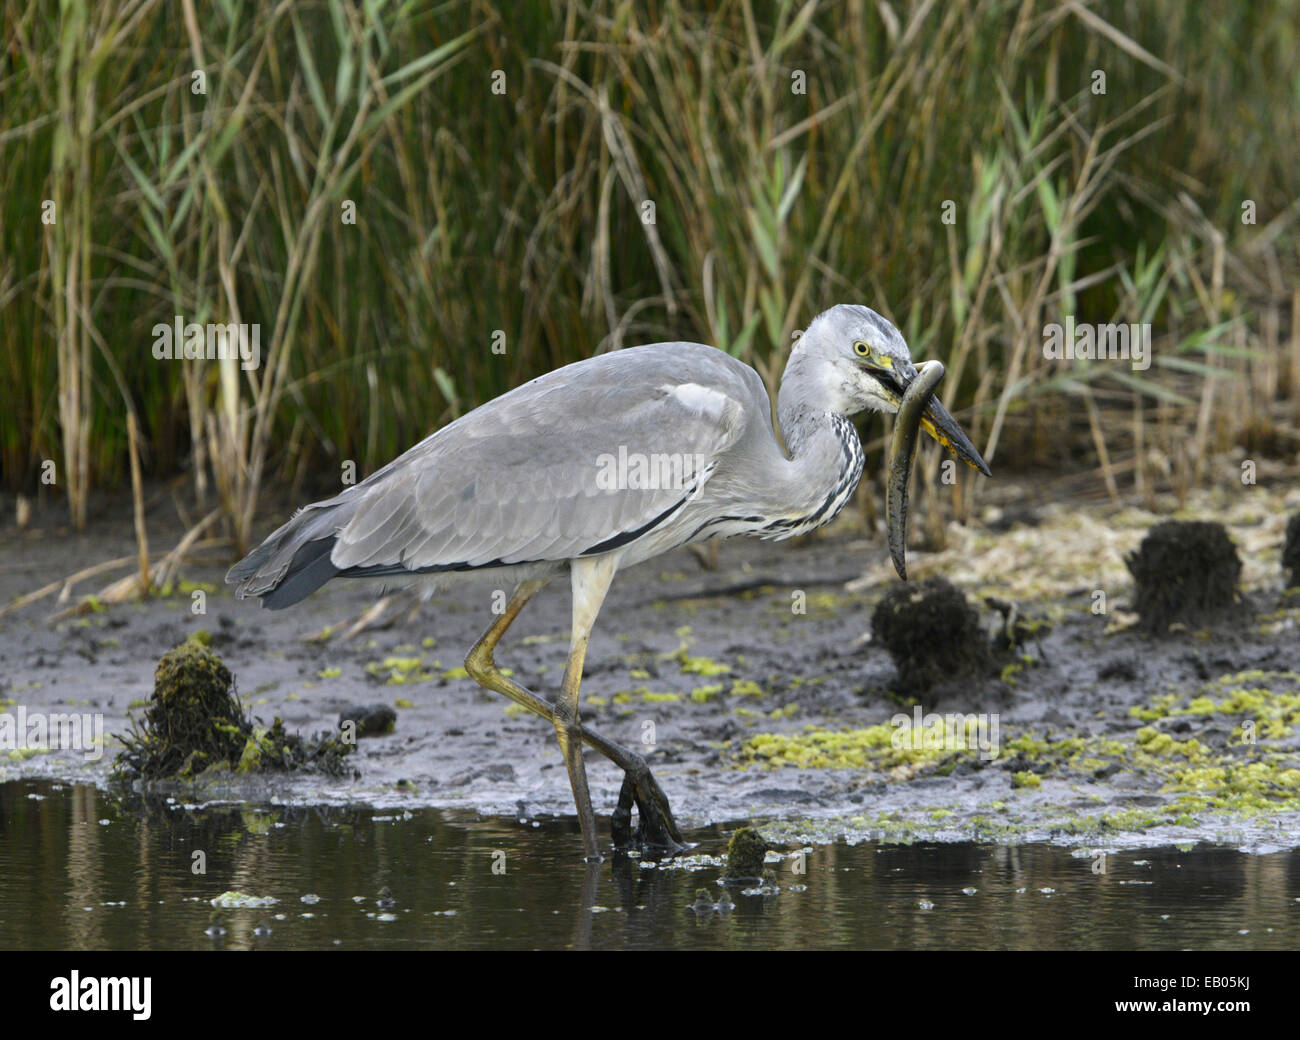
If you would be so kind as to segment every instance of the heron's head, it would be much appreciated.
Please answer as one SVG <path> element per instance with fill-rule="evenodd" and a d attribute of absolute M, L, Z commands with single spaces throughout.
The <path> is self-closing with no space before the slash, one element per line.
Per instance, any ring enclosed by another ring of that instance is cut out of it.
<path fill-rule="evenodd" d="M 896 414 L 905 390 L 918 373 L 904 338 L 894 325 L 869 307 L 843 304 L 831 308 L 814 319 L 796 346 L 790 362 L 791 368 L 803 369 L 805 378 L 818 385 L 821 396 L 828 397 L 831 409 L 850 416 L 869 409 Z M 992 475 L 986 463 L 937 396 L 933 396 L 921 419 L 921 428 L 972 467 L 987 475 Z"/>

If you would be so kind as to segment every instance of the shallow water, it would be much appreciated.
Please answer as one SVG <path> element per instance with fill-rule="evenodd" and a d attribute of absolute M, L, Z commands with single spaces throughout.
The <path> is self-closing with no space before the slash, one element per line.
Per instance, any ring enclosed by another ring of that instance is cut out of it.
<path fill-rule="evenodd" d="M 34 781 L 0 783 L 0 949 L 363 948 L 735 948 L 850 947 L 860 948 L 1293 949 L 1300 944 L 1300 851 L 1254 856 L 1209 845 L 1129 851 L 1108 856 L 1103 874 L 1092 857 L 1050 845 L 833 845 L 808 848 L 799 874 L 793 855 L 773 864 L 777 891 L 754 895 L 727 888 L 733 909 L 694 909 L 700 888 L 719 900 L 718 864 L 653 868 L 623 856 L 588 869 L 580 860 L 576 822 L 493 820 L 429 810 L 398 814 L 363 809 L 214 806 L 201 809 L 163 802 L 125 806 L 95 787 Z M 711 828 L 689 834 L 698 854 L 720 854 L 730 829 Z M 274 902 L 266 906 L 214 909 L 210 901 L 231 890 Z"/>

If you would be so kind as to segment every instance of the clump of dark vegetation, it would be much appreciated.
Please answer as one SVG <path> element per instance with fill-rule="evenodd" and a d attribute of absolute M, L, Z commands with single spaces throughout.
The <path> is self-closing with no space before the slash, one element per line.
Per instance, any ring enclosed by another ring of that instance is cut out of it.
<path fill-rule="evenodd" d="M 394 709 L 388 705 L 381 703 L 354 706 L 344 709 L 339 716 L 339 727 L 344 730 L 351 722 L 356 737 L 383 735 L 394 732 L 397 717 Z"/>
<path fill-rule="evenodd" d="M 765 855 L 772 847 L 757 830 L 751 827 L 743 827 L 735 832 L 728 846 L 727 865 L 722 880 L 726 882 L 754 882 L 762 879 Z"/>
<path fill-rule="evenodd" d="M 1242 565 L 1236 549 L 1222 524 L 1212 522 L 1163 521 L 1152 527 L 1136 551 L 1128 555 L 1125 562 L 1136 582 L 1135 606 L 1140 618 L 1140 627 L 1149 632 L 1164 633 L 1172 623 L 1202 624 L 1221 616 L 1236 604 L 1238 596 L 1238 582 Z"/>
<path fill-rule="evenodd" d="M 1290 571 L 1288 587 L 1300 587 L 1300 512 L 1290 517 L 1287 526 L 1284 546 L 1281 559 L 1282 567 Z"/>
<path fill-rule="evenodd" d="M 918 584 L 893 584 L 878 604 L 872 616 L 873 639 L 887 649 L 899 673 L 899 692 L 912 697 L 941 682 L 964 678 L 981 678 L 989 674 L 993 664 L 988 637 L 981 626 L 979 613 L 960 590 L 941 577 L 934 577 Z"/>
<path fill-rule="evenodd" d="M 122 737 L 126 749 L 117 756 L 117 768 L 148 779 L 189 774 L 217 761 L 238 761 L 252 729 L 234 690 L 234 678 L 215 653 L 206 648 L 200 640 L 190 639 L 164 654 L 155 670 L 155 688 L 140 726 L 132 719 L 132 732 Z"/>
<path fill-rule="evenodd" d="M 311 770 L 339 776 L 348 772 L 344 758 L 355 746 L 328 734 L 310 740 L 287 732 L 278 716 L 269 728 L 260 727 L 246 712 L 236 693 L 233 676 L 215 653 L 197 640 L 190 639 L 164 654 L 155 671 L 155 687 L 141 724 L 133 716 L 129 733 L 120 736 L 125 748 L 117 756 L 114 769 L 122 778 L 152 780 L 171 778 L 191 779 L 201 773 L 228 770 L 249 773 L 271 770 Z"/>

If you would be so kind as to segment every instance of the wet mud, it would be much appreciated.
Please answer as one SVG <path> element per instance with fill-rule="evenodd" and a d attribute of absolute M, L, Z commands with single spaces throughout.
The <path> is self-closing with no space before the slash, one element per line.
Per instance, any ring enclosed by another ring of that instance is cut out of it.
<path fill-rule="evenodd" d="M 1300 509 L 1300 493 L 1259 491 L 1253 500 L 1207 493 L 1184 512 L 1223 520 L 1243 560 L 1236 608 L 1198 627 L 1184 623 L 1155 636 L 1140 625 L 1125 559 L 1161 517 L 1132 508 L 1000 505 L 965 526 L 950 525 L 944 551 L 908 550 L 913 581 L 940 574 L 964 590 L 990 640 L 1006 649 L 988 675 L 940 680 L 921 691 L 901 680 L 895 662 L 871 632 L 872 613 L 895 585 L 884 535 L 844 522 L 797 546 L 738 539 L 722 543 L 711 571 L 691 552 L 676 552 L 621 574 L 596 625 L 582 689 L 583 724 L 644 753 L 684 827 L 748 819 L 771 841 L 1045 841 L 1105 849 L 1204 840 L 1258 852 L 1300 847 L 1300 599 L 1281 567 L 1287 517 Z M 464 585 L 346 640 L 339 635 L 374 603 L 374 587 L 337 581 L 290 611 L 270 612 L 230 597 L 217 561 L 189 566 L 173 595 L 45 622 L 59 605 L 46 601 L 0 619 L 0 713 L 87 713 L 102 716 L 105 740 L 97 752 L 0 746 L 0 780 L 38 776 L 105 786 L 129 716 L 146 710 L 160 656 L 199 631 L 233 674 L 242 701 L 260 726 L 279 716 L 293 732 L 337 731 L 340 717 L 386 705 L 396 715 L 391 730 L 362 738 L 347 763 L 359 775 L 207 773 L 175 784 L 183 801 L 452 808 L 514 818 L 574 814 L 568 780 L 551 726 L 477 687 L 464 673 L 463 656 L 494 615 L 492 585 Z M 0 542 L 0 603 L 99 559 L 131 552 L 130 520 L 103 523 L 94 536 L 6 530 Z M 514 624 L 496 661 L 526 687 L 547 696 L 558 687 L 567 654 L 569 591 L 558 582 L 544 590 Z M 623 776 L 590 751 L 588 769 L 594 805 L 605 833 Z"/>

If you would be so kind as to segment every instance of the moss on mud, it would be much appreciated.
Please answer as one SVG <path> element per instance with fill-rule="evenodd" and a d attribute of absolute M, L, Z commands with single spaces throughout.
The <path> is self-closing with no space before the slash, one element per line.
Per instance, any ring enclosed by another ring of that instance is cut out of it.
<path fill-rule="evenodd" d="M 841 731 L 809 726 L 801 733 L 757 733 L 724 752 L 738 768 L 801 768 L 857 770 L 899 786 L 920 778 L 949 775 L 956 770 L 1000 770 L 1006 774 L 1005 786 L 990 791 L 999 799 L 1010 789 L 1017 794 L 1012 811 L 1002 799 L 965 806 L 965 817 L 943 813 L 952 806 L 917 806 L 909 821 L 895 814 L 855 817 L 854 823 L 890 840 L 931 835 L 937 823 L 964 827 L 977 836 L 1010 838 L 1031 830 L 1070 836 L 1103 836 L 1167 826 L 1190 827 L 1212 822 L 1252 821 L 1300 813 L 1300 756 L 1291 739 L 1300 720 L 1300 672 L 1255 670 L 1224 675 L 1185 692 L 1169 692 L 1131 710 L 1130 715 L 1148 724 L 1126 733 L 1063 735 L 1037 727 L 1005 727 L 996 759 L 982 754 L 971 721 L 938 743 L 897 740 L 898 728 L 891 723 Z M 1123 805 L 1129 798 L 1141 798 L 1142 805 Z M 1109 800 L 1095 792 L 1109 790 Z"/>
<path fill-rule="evenodd" d="M 200 774 L 233 770 L 247 774 L 272 769 L 317 769 L 335 776 L 347 771 L 343 760 L 353 747 L 332 735 L 309 741 L 287 731 L 278 717 L 270 727 L 259 726 L 247 714 L 236 693 L 234 679 L 219 657 L 200 640 L 190 639 L 164 654 L 155 671 L 155 687 L 140 724 L 132 717 L 130 731 L 120 737 L 124 746 L 113 766 L 119 778 L 153 780 L 168 778 L 192 779 Z"/>
<path fill-rule="evenodd" d="M 763 872 L 763 867 L 766 855 L 771 847 L 758 831 L 751 827 L 743 827 L 735 832 L 728 845 L 726 869 L 722 880 L 729 882 L 746 882 L 761 879 Z"/>

